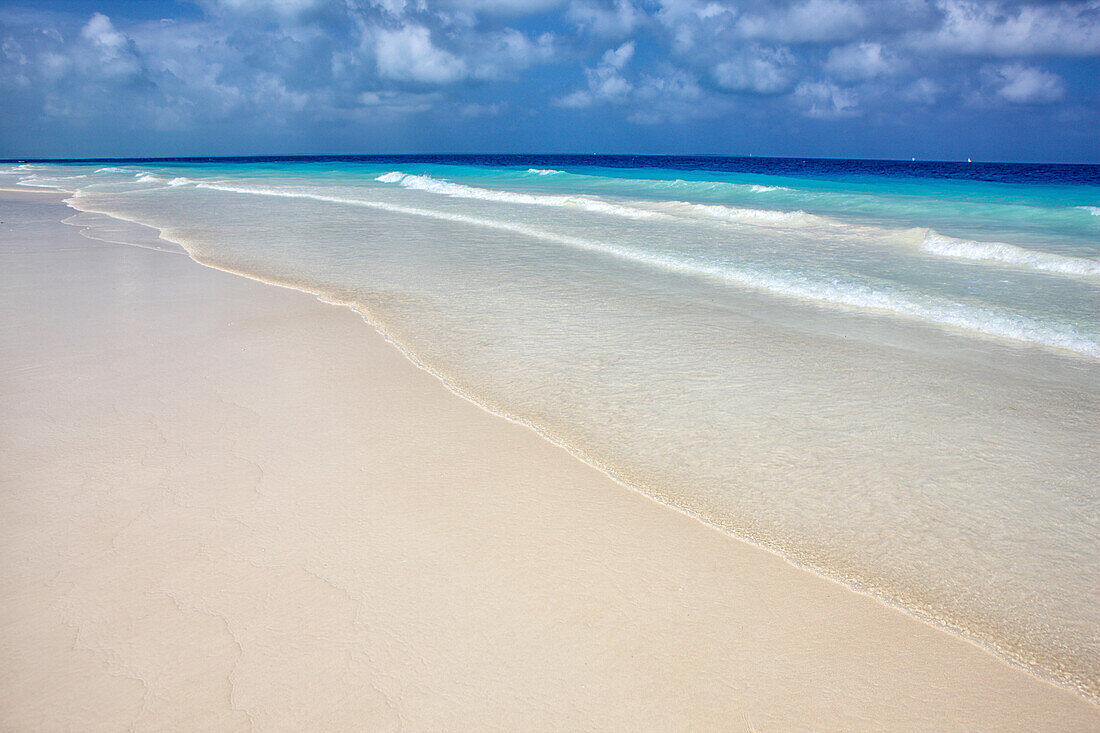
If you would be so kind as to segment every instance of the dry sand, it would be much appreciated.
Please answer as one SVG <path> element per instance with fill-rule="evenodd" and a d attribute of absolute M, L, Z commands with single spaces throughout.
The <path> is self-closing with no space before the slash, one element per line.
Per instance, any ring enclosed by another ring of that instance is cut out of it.
<path fill-rule="evenodd" d="M 473 729 L 970 730 L 1100 730 L 1100 707 L 1010 666 L 980 648 L 628 490 L 527 429 L 465 402 L 407 360 L 351 312 L 300 294 L 202 267 L 183 255 L 95 241 L 58 221 L 72 214 L 54 194 L 1 192 L 0 197 L 0 517 L 0 727 L 6 730 L 466 730 Z"/>

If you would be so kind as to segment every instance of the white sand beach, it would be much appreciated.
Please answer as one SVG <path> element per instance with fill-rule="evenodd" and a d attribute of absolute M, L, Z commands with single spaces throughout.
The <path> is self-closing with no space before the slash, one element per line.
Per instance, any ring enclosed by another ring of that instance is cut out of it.
<path fill-rule="evenodd" d="M 0 193 L 0 517 L 0 730 L 695 730 L 1100 731 L 1100 708 L 1077 694 L 1039 679 L 966 641 L 630 490 L 523 426 L 495 416 L 450 392 L 350 311 L 292 291 L 201 266 L 147 229 L 85 215 L 79 221 L 154 249 L 93 239 L 61 221 L 75 214 L 55 192 Z"/>

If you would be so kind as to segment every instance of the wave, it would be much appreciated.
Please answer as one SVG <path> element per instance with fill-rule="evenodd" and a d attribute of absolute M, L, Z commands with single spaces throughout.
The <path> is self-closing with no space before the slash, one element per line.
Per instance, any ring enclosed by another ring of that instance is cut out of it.
<path fill-rule="evenodd" d="M 385 183 L 395 183 L 407 188 L 435 193 L 448 196 L 526 205 L 577 207 L 588 211 L 632 218 L 665 218 L 673 215 L 640 208 L 609 203 L 601 200 L 578 196 L 532 194 L 475 187 L 435 178 L 427 175 L 415 175 L 394 171 L 378 176 L 375 180 Z M 756 224 L 801 224 L 826 221 L 821 217 L 816 217 L 800 210 L 792 212 L 673 201 L 659 204 L 676 210 L 676 215 L 701 215 L 730 222 Z"/>
<path fill-rule="evenodd" d="M 771 272 L 740 267 L 727 263 L 710 262 L 679 255 L 658 253 L 615 244 L 597 242 L 541 230 L 524 225 L 449 212 L 441 212 L 394 204 L 299 191 L 205 183 L 198 183 L 197 188 L 256 195 L 314 200 L 362 207 L 461 223 L 515 233 L 584 250 L 596 252 L 689 275 L 719 279 L 734 284 L 801 299 L 901 315 L 932 323 L 1026 343 L 1057 348 L 1100 359 L 1100 343 L 1078 332 L 1072 325 L 1043 323 L 1017 314 L 1003 313 L 957 303 L 950 303 L 850 282 L 816 280 L 797 273 Z"/>
<path fill-rule="evenodd" d="M 978 261 L 995 261 L 1041 271 L 1072 275 L 1093 276 L 1100 276 L 1100 262 L 1086 258 L 1069 257 L 1051 253 L 1031 250 L 1005 243 L 965 240 L 946 236 L 932 230 L 928 230 L 921 245 L 924 251 L 939 256 Z"/>
<path fill-rule="evenodd" d="M 786 186 L 758 184 L 739 183 L 724 181 L 695 181 L 680 179 L 669 180 L 651 179 L 615 179 L 631 185 L 647 188 L 666 189 L 670 188 L 681 190 L 708 193 L 725 192 L 734 194 L 747 192 L 751 193 L 792 192 L 797 190 Z"/>
<path fill-rule="evenodd" d="M 143 183 L 162 184 L 166 186 L 175 187 L 188 184 L 195 183 L 195 181 L 186 177 L 175 177 L 171 179 L 151 173 L 145 172 L 135 174 L 136 182 Z"/>
<path fill-rule="evenodd" d="M 668 204 L 683 210 L 686 213 L 701 215 L 716 219 L 737 223 L 773 225 L 778 224 L 822 224 L 828 222 L 826 218 L 807 213 L 801 210 L 791 211 L 770 210 L 707 204 L 694 204 L 689 202 L 675 201 Z"/>
<path fill-rule="evenodd" d="M 464 185 L 426 175 L 407 174 L 399 171 L 394 171 L 378 176 L 375 180 L 384 183 L 395 183 L 409 189 L 423 191 L 447 196 L 523 205 L 577 208 L 590 212 L 636 219 L 662 218 L 666 215 L 638 208 L 609 203 L 601 200 L 578 196 L 549 195 L 531 194 L 482 188 Z"/>
<path fill-rule="evenodd" d="M 95 174 L 106 173 L 127 173 L 131 172 L 120 168 L 107 166 L 100 168 L 94 171 Z"/>
<path fill-rule="evenodd" d="M 65 185 L 60 185 L 57 178 L 49 177 L 41 177 L 36 174 L 22 176 L 15 184 L 29 187 L 50 188 L 68 192 L 75 190 Z M 81 178 L 85 178 L 88 176 L 82 175 L 65 177 L 65 181 Z"/>
<path fill-rule="evenodd" d="M 1100 206 L 1078 206 L 1075 208 L 1086 211 L 1090 213 L 1094 216 L 1100 216 Z"/>
<path fill-rule="evenodd" d="M 732 194 L 786 192 L 793 192 L 797 189 L 779 185 L 740 183 L 727 181 L 647 178 L 622 178 L 615 176 L 599 175 L 592 173 L 575 173 L 550 169 L 540 169 L 530 168 L 525 173 L 529 175 L 548 175 L 555 174 L 586 181 L 599 185 L 627 186 L 646 191 L 666 192 L 671 189 L 688 193 L 717 194 L 727 193 Z"/>

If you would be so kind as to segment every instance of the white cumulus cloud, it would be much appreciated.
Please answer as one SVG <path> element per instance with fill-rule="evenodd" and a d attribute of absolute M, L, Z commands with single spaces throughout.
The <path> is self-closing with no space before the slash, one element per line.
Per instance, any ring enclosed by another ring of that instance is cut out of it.
<path fill-rule="evenodd" d="M 786 7 L 777 5 L 761 12 L 747 13 L 741 16 L 736 23 L 737 30 L 745 38 L 764 39 L 792 43 L 842 41 L 855 37 L 869 24 L 868 10 L 853 0 L 805 0 Z"/>
<path fill-rule="evenodd" d="M 713 78 L 719 87 L 733 91 L 763 94 L 775 94 L 787 91 L 793 86 L 797 72 L 797 63 L 791 51 L 781 47 L 776 48 L 752 46 L 742 48 L 731 57 L 715 65 L 713 69 Z"/>
<path fill-rule="evenodd" d="M 1009 64 L 997 67 L 986 67 L 983 72 L 988 85 L 992 86 L 997 96 L 1010 103 L 1021 105 L 1032 105 L 1049 104 L 1061 100 L 1066 92 L 1063 80 L 1057 75 L 1038 68 L 1021 64 Z"/>
<path fill-rule="evenodd" d="M 379 29 L 374 32 L 374 52 L 379 74 L 386 78 L 439 84 L 452 82 L 467 76 L 467 66 L 465 62 L 448 51 L 437 47 L 432 42 L 429 30 L 423 26 L 408 25 L 395 30 Z"/>
<path fill-rule="evenodd" d="M 1001 3 L 975 0 L 941 0 L 936 4 L 943 15 L 942 24 L 934 30 L 916 34 L 911 43 L 918 48 L 937 50 L 966 55 L 1010 56 L 1040 55 L 1087 56 L 1100 54 L 1100 2 L 1067 2 L 1052 4 L 1026 4 L 1015 7 L 1007 7 Z"/>

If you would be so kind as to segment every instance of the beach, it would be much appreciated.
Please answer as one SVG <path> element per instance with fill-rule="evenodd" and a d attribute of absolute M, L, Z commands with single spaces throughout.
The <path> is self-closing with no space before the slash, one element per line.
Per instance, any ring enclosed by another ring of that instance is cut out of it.
<path fill-rule="evenodd" d="M 320 302 L 314 296 L 201 266 L 150 229 L 81 214 L 87 234 L 131 242 L 119 244 L 91 238 L 61 221 L 75 214 L 55 192 L 0 192 L 3 311 L 2 552 L 0 726 L 7 730 L 235 729 L 535 729 L 916 730 L 1093 730 L 1100 726 L 1100 709 L 1078 694 L 1046 682 L 962 639 L 629 489 L 523 425 L 500 417 L 454 394 L 346 308 Z"/>

